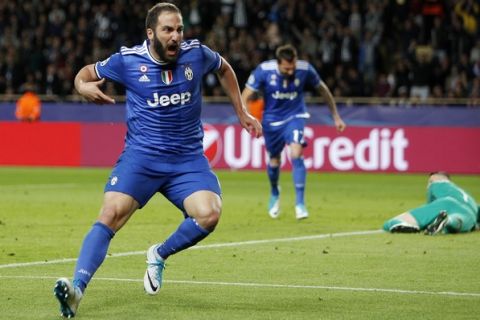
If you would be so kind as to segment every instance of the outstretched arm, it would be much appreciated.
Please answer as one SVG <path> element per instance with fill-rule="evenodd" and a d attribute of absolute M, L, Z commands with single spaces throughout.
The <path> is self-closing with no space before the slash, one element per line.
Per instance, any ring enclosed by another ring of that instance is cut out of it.
<path fill-rule="evenodd" d="M 243 101 L 247 103 L 248 102 L 250 101 L 255 93 L 256 92 L 247 87 L 245 87 L 241 94 Z"/>
<path fill-rule="evenodd" d="M 347 126 L 341 118 L 338 112 L 334 98 L 326 84 L 322 81 L 321 82 L 319 88 L 318 86 L 318 91 L 320 95 L 324 98 L 331 113 L 335 124 L 335 126 L 338 132 L 343 132 Z"/>
<path fill-rule="evenodd" d="M 111 104 L 116 103 L 114 99 L 106 95 L 100 90 L 100 86 L 106 81 L 103 79 L 99 80 L 96 74 L 93 63 L 83 67 L 77 74 L 74 81 L 75 87 L 79 94 L 83 96 L 87 100 L 99 104 Z"/>
<path fill-rule="evenodd" d="M 237 79 L 235 74 L 231 66 L 226 60 L 222 58 L 222 65 L 217 73 L 220 83 L 222 87 L 229 97 L 232 103 L 240 123 L 249 133 L 258 138 L 262 135 L 262 127 L 260 123 L 252 115 L 248 113 L 247 109 L 242 99 Z"/>

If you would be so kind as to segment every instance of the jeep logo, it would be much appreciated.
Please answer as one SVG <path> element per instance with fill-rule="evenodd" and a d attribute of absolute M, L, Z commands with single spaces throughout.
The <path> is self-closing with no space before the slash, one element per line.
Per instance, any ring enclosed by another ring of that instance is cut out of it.
<path fill-rule="evenodd" d="M 175 93 L 169 96 L 170 95 L 163 95 L 159 96 L 158 92 L 153 93 L 153 101 L 147 98 L 147 102 L 150 107 L 160 107 L 158 106 L 165 107 L 171 105 L 175 105 L 179 104 L 184 105 L 184 104 L 189 102 L 191 97 L 191 93 L 187 91 L 188 92 L 183 92 L 179 94 Z"/>
<path fill-rule="evenodd" d="M 283 92 L 285 93 L 279 92 L 278 90 L 271 94 L 274 99 L 281 100 L 294 100 L 297 96 L 297 92 Z"/>

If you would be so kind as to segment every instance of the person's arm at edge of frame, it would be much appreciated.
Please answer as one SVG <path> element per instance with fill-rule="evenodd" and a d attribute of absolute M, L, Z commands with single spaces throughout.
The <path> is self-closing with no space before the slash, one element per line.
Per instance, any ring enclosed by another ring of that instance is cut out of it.
<path fill-rule="evenodd" d="M 233 69 L 227 61 L 222 57 L 222 64 L 217 74 L 221 85 L 224 90 L 229 97 L 232 103 L 240 123 L 251 135 L 257 138 L 262 136 L 262 127 L 260 123 L 248 112 L 246 107 L 242 99 L 237 79 Z"/>
<path fill-rule="evenodd" d="M 333 118 L 335 126 L 338 132 L 342 132 L 346 129 L 346 125 L 339 115 L 336 105 L 336 103 L 332 94 L 329 89 L 325 83 L 325 82 L 321 81 L 319 86 L 318 89 L 319 94 L 324 98 Z"/>
<path fill-rule="evenodd" d="M 74 83 L 76 89 L 79 94 L 84 97 L 87 101 L 96 103 L 97 104 L 112 104 L 116 103 L 114 99 L 106 95 L 101 91 L 100 86 L 105 82 L 105 78 L 99 80 L 95 71 L 94 64 L 90 64 L 83 67 L 77 74 L 75 78 Z"/>

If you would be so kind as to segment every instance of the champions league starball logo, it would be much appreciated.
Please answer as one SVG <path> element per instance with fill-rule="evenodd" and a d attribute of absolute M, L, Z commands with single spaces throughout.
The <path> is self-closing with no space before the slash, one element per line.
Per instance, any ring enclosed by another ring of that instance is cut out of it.
<path fill-rule="evenodd" d="M 203 124 L 204 131 L 203 146 L 205 156 L 208 158 L 209 162 L 212 167 L 219 161 L 222 155 L 222 141 L 220 132 L 214 127 L 208 124 Z"/>

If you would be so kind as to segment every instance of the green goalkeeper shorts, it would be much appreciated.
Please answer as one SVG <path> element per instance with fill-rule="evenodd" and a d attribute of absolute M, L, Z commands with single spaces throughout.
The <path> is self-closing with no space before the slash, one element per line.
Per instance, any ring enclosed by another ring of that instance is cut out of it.
<path fill-rule="evenodd" d="M 445 197 L 431 202 L 420 207 L 410 210 L 413 217 L 417 220 L 420 230 L 425 229 L 428 225 L 432 223 L 441 211 L 445 210 L 449 216 L 453 215 L 462 221 L 462 226 L 460 232 L 466 232 L 470 231 L 475 227 L 476 221 L 476 215 L 469 207 L 453 198 L 449 197 Z"/>

